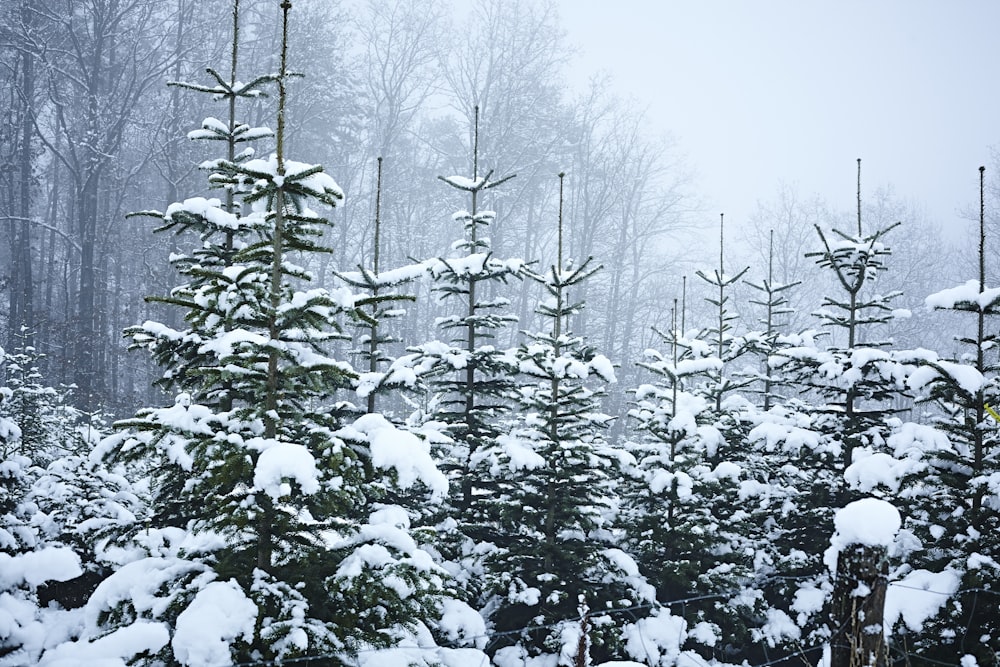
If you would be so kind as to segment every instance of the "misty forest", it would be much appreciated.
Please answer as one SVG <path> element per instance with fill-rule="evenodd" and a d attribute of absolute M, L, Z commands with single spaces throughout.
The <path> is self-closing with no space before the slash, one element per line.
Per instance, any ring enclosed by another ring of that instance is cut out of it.
<path fill-rule="evenodd" d="M 866 183 L 863 158 L 843 166 L 858 188 L 833 202 L 776 182 L 746 220 L 706 210 L 678 144 L 651 131 L 644 113 L 597 75 L 580 91 L 565 84 L 572 57 L 555 5 L 544 0 L 481 0 L 469 4 L 402 0 L 6 0 L 0 9 L 0 530 L 0 666 L 43 665 L 462 667 L 975 666 L 1000 665 L 1000 308 L 997 165 L 969 165 L 969 213 L 942 226 L 888 186 Z"/>

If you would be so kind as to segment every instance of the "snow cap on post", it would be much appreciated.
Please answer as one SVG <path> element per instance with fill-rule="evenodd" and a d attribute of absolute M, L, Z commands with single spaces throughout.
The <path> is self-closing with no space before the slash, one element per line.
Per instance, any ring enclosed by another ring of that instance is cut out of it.
<path fill-rule="evenodd" d="M 891 546 L 901 525 L 901 518 L 897 509 L 887 501 L 875 498 L 865 498 L 850 503 L 836 513 L 834 520 L 835 532 L 831 539 L 831 548 L 827 552 L 825 559 L 832 572 L 836 570 L 836 555 L 846 547 L 852 545 L 878 546 L 887 547 Z"/>

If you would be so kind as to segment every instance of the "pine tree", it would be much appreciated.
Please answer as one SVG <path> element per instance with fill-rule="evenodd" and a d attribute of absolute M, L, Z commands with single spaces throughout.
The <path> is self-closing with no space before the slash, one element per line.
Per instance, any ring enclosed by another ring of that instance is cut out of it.
<path fill-rule="evenodd" d="M 815 642 L 828 636 L 830 628 L 822 613 L 831 588 L 830 575 L 819 557 L 828 548 L 834 512 L 858 495 L 844 476 L 853 461 L 884 452 L 898 422 L 892 419 L 892 401 L 905 392 L 905 380 L 911 368 L 907 353 L 890 352 L 885 341 L 867 340 L 867 332 L 895 316 L 889 302 L 898 294 L 879 294 L 874 290 L 878 274 L 886 270 L 890 250 L 882 240 L 898 223 L 867 234 L 862 227 L 860 159 L 858 163 L 857 228 L 855 235 L 833 230 L 833 239 L 816 226 L 822 250 L 806 254 L 835 277 L 843 295 L 824 297 L 822 308 L 814 314 L 833 332 L 832 344 L 823 350 L 815 344 L 815 331 L 789 336 L 782 347 L 770 353 L 771 372 L 788 382 L 798 394 L 776 406 L 750 431 L 749 440 L 769 454 L 787 457 L 758 495 L 761 505 L 779 509 L 777 515 L 768 509 L 767 538 L 756 555 L 757 576 L 769 609 L 760 636 L 769 643 Z"/>
<path fill-rule="evenodd" d="M 500 641 L 501 651 L 536 655 L 555 652 L 563 654 L 577 650 L 576 639 L 565 645 L 567 628 L 577 626 L 576 614 L 581 604 L 592 610 L 590 642 L 596 652 L 608 654 L 608 644 L 617 643 L 616 632 L 610 630 L 602 611 L 638 603 L 641 594 L 629 586 L 621 566 L 626 557 L 613 539 L 611 511 L 617 505 L 615 484 L 620 473 L 619 459 L 601 434 L 612 419 L 600 412 L 601 385 L 616 382 L 611 362 L 568 328 L 570 318 L 580 312 L 585 304 L 572 300 L 572 291 L 600 269 L 590 257 L 577 266 L 564 258 L 562 205 L 564 174 L 560 174 L 560 201 L 556 260 L 544 274 L 526 269 L 525 275 L 542 287 L 545 295 L 535 311 L 549 326 L 541 331 L 527 333 L 527 340 L 517 348 L 515 358 L 523 379 L 517 391 L 517 415 L 509 432 L 497 438 L 495 445 L 476 454 L 487 461 L 496 481 L 497 530 L 492 542 L 497 549 L 487 557 L 486 567 L 495 598 L 487 604 L 497 633 L 529 626 L 544 626 Z"/>
<path fill-rule="evenodd" d="M 28 342 L 30 338 L 23 330 L 16 338 L 21 344 L 5 357 L 0 354 L 0 362 L 4 363 L 10 395 L 4 407 L 7 414 L 20 428 L 20 451 L 31 459 L 35 465 L 44 467 L 54 459 L 74 449 L 76 438 L 72 426 L 81 416 L 68 405 L 68 390 L 61 391 L 44 383 L 40 367 L 44 357 Z"/>
<path fill-rule="evenodd" d="M 171 86 L 208 95 L 226 105 L 226 121 L 209 116 L 203 120 L 200 128 L 187 133 L 190 140 L 224 143 L 224 153 L 220 157 L 203 162 L 199 167 L 208 171 L 210 187 L 223 190 L 223 199 L 195 197 L 171 204 L 165 211 L 144 211 L 130 216 L 151 216 L 163 221 L 156 231 L 193 236 L 193 248 L 189 253 L 179 252 L 172 257 L 172 264 L 188 282 L 176 288 L 166 297 L 151 297 L 147 300 L 183 308 L 189 329 L 178 332 L 155 321 L 126 330 L 135 347 L 146 348 L 165 371 L 158 384 L 168 392 L 181 387 L 199 402 L 228 409 L 236 399 L 230 393 L 228 383 L 220 385 L 201 374 L 200 368 L 213 362 L 200 348 L 215 329 L 228 326 L 224 313 L 226 295 L 220 286 L 228 283 L 222 276 L 234 262 L 234 255 L 252 241 L 253 227 L 242 223 L 238 196 L 246 193 L 232 173 L 218 168 L 225 164 L 238 165 L 252 159 L 256 152 L 248 143 L 274 136 L 268 127 L 253 127 L 238 120 L 237 103 L 266 96 L 262 86 L 276 83 L 275 75 L 257 76 L 245 84 L 238 77 L 241 17 L 239 0 L 232 0 L 232 36 L 228 77 L 213 68 L 206 69 L 215 84 L 205 85 L 186 82 L 169 82 Z"/>
<path fill-rule="evenodd" d="M 706 301 L 715 308 L 717 319 L 713 324 L 702 332 L 701 336 L 713 344 L 717 358 L 724 362 L 733 361 L 735 352 L 741 352 L 740 348 L 733 346 L 733 323 L 736 317 L 727 307 L 732 299 L 727 292 L 747 273 L 749 267 L 744 268 L 734 275 L 726 275 L 725 270 L 725 255 L 724 214 L 720 214 L 719 237 L 719 266 L 710 274 L 697 270 L 696 275 L 717 291 L 717 294 L 707 297 Z M 722 414 L 723 409 L 722 404 L 726 393 L 742 386 L 724 373 L 724 364 L 716 368 L 715 385 L 709 388 L 716 413 Z"/>
<path fill-rule="evenodd" d="M 0 469 L 0 511 L 2 519 L 0 526 L 0 542 L 5 553 L 14 553 L 26 550 L 34 545 L 34 535 L 25 516 L 20 516 L 19 503 L 31 483 L 26 471 L 33 465 L 31 458 L 22 454 L 22 430 L 15 418 L 11 405 L 14 392 L 9 386 L 3 385 L 0 389 L 0 444 L 3 463 Z M 0 355 L 0 363 L 5 364 L 8 358 L 5 352 Z"/>
<path fill-rule="evenodd" d="M 370 267 L 359 266 L 355 272 L 339 272 L 337 276 L 353 289 L 365 293 L 356 300 L 358 319 L 354 322 L 359 334 L 354 337 L 355 352 L 361 359 L 364 370 L 359 374 L 356 390 L 366 403 L 366 412 L 375 413 L 378 395 L 400 387 L 412 389 L 417 385 L 417 377 L 409 364 L 410 358 L 402 359 L 398 364 L 387 348 L 390 344 L 401 342 L 386 329 L 391 321 L 405 314 L 400 302 L 412 302 L 416 300 L 413 295 L 397 293 L 398 288 L 426 274 L 426 263 L 417 263 L 384 271 L 381 264 L 382 226 L 381 212 L 383 160 L 380 156 L 377 161 L 376 196 L 373 242 L 373 259 Z"/>
<path fill-rule="evenodd" d="M 293 161 L 285 156 L 289 1 L 280 2 L 283 37 L 279 74 L 269 78 L 278 85 L 276 151 L 271 157 L 214 161 L 211 180 L 231 186 L 235 205 L 251 211 L 239 218 L 218 200 L 184 208 L 195 229 L 219 220 L 234 233 L 207 235 L 203 254 L 221 259 L 208 267 L 182 258 L 182 271 L 194 277 L 172 301 L 189 309 L 189 330 L 176 337 L 183 342 L 197 340 L 197 347 L 152 348 L 185 372 L 170 375 L 181 391 L 172 407 L 143 409 L 98 450 L 106 459 L 127 461 L 150 474 L 161 504 L 168 489 L 181 512 L 158 512 L 148 528 L 169 541 L 166 549 L 135 532 L 119 537 L 141 555 L 112 575 L 96 592 L 145 573 L 133 596 L 91 599 L 92 607 L 105 610 L 89 636 L 146 623 L 167 634 L 170 642 L 149 649 L 150 661 L 187 664 L 331 654 L 323 659 L 332 664 L 348 664 L 357 650 L 392 645 L 434 619 L 445 574 L 412 538 L 407 511 L 381 502 L 389 490 L 423 484 L 442 495 L 445 482 L 426 453 L 377 413 L 364 415 L 337 394 L 351 389 L 357 375 L 348 363 L 329 356 L 332 345 L 343 338 L 337 319 L 358 315 L 355 295 L 308 286 L 313 277 L 297 262 L 329 250 L 319 243 L 329 223 L 312 206 L 337 207 L 344 193 L 320 166 Z M 215 608 L 226 609 L 228 621 L 217 628 L 217 641 L 206 642 L 196 618 Z M 148 323 L 143 330 L 164 333 L 164 328 Z"/>
<path fill-rule="evenodd" d="M 96 434 L 89 423 L 73 428 L 80 415 L 64 402 L 62 394 L 46 384 L 35 363 L 37 358 L 30 345 L 8 356 L 0 348 L 0 372 L 7 371 L 10 386 L 0 386 L 0 619 L 0 664 L 37 664 L 44 650 L 60 638 L 60 628 L 79 623 L 83 606 L 118 554 L 110 538 L 114 532 L 142 520 L 147 500 L 124 477 L 88 456 Z"/>
<path fill-rule="evenodd" d="M 785 284 L 774 281 L 774 234 L 772 229 L 769 236 L 769 253 L 767 277 L 758 283 L 746 281 L 747 284 L 761 295 L 758 299 L 750 299 L 750 303 L 764 308 L 764 316 L 758 321 L 764 328 L 743 334 L 736 345 L 760 357 L 762 361 L 759 375 L 750 375 L 760 382 L 761 408 L 766 413 L 778 397 L 774 395 L 777 385 L 768 365 L 769 356 L 780 346 L 781 329 L 782 325 L 780 318 L 794 312 L 789 306 L 787 292 L 802 282 L 800 280 Z"/>
<path fill-rule="evenodd" d="M 711 626 L 712 648 L 701 648 L 704 654 L 726 659 L 748 641 L 746 625 L 750 596 L 727 598 L 723 592 L 737 590 L 750 575 L 746 529 L 749 516 L 741 492 L 743 480 L 750 474 L 755 463 L 745 444 L 754 406 L 742 393 L 753 384 L 746 370 L 737 366 L 749 350 L 745 337 L 737 334 L 732 291 L 749 270 L 746 266 L 732 275 L 726 273 L 724 215 L 720 215 L 718 264 L 712 272 L 700 271 L 696 273 L 713 291 L 706 299 L 714 317 L 711 324 L 687 339 L 683 331 L 673 331 L 665 341 L 671 346 L 672 361 L 652 358 L 646 368 L 659 375 L 661 392 L 669 388 L 670 396 L 660 392 L 658 399 L 672 428 L 662 430 L 670 453 L 660 452 L 646 461 L 651 470 L 677 471 L 691 481 L 687 497 L 672 499 L 679 516 L 672 527 L 678 537 L 660 533 L 660 550 L 673 556 L 663 560 L 664 570 L 673 580 L 669 595 L 675 599 L 693 595 L 720 595 L 722 599 L 706 599 L 688 608 L 690 619 Z M 689 575 L 687 590 L 677 585 Z"/>
<path fill-rule="evenodd" d="M 220 333 L 234 327 L 226 311 L 234 311 L 232 300 L 235 254 L 254 242 L 254 227 L 242 219 L 240 197 L 248 193 L 239 180 L 219 167 L 226 164 L 244 164 L 257 154 L 251 143 L 275 135 L 268 127 L 254 127 L 239 120 L 238 104 L 266 96 L 263 87 L 275 84 L 278 78 L 272 74 L 256 76 L 246 84 L 239 80 L 241 21 L 241 0 L 232 0 L 231 24 L 232 42 L 229 54 L 229 70 L 225 76 L 213 67 L 206 70 L 213 83 L 209 85 L 178 81 L 167 83 L 174 88 L 208 95 L 225 105 L 225 121 L 209 116 L 202 121 L 201 127 L 186 134 L 190 140 L 223 146 L 222 154 L 198 165 L 207 172 L 209 188 L 221 191 L 222 198 L 197 196 L 169 204 L 165 211 L 147 210 L 129 215 L 153 217 L 162 222 L 154 231 L 169 232 L 186 241 L 181 247 L 191 249 L 174 253 L 170 262 L 186 282 L 174 288 L 168 296 L 147 296 L 147 300 L 182 309 L 187 327 L 181 331 L 152 320 L 125 330 L 133 349 L 146 349 L 164 372 L 156 384 L 169 393 L 185 395 L 183 400 L 228 411 L 241 400 L 228 378 L 219 383 L 209 369 L 218 361 L 205 345 Z M 154 508 L 157 521 L 181 525 L 201 509 L 201 500 L 184 492 L 185 478 L 168 472 L 158 475 Z M 188 507 L 185 498 L 192 498 L 193 504 Z"/>
<path fill-rule="evenodd" d="M 81 573 L 79 558 L 68 549 L 47 550 L 46 541 L 38 526 L 38 508 L 31 500 L 31 491 L 42 471 L 22 444 L 22 431 L 9 408 L 14 391 L 8 386 L 0 384 L 0 502 L 0 618 L 4 619 L 0 632 L 0 660 L 12 664 L 31 664 L 36 662 L 40 648 L 37 638 L 43 631 L 43 606 L 37 591 L 38 586 L 52 579 L 61 580 L 70 579 Z M 0 347 L 0 372 L 9 356 Z M 62 569 L 66 576 L 49 576 L 50 571 Z M 44 558 L 52 559 L 46 564 Z"/>
<path fill-rule="evenodd" d="M 682 333 L 678 320 L 678 305 L 675 299 L 672 311 L 672 326 L 668 332 L 659 332 L 667 351 L 648 349 L 639 365 L 653 375 L 653 381 L 636 387 L 634 406 L 628 411 L 637 435 L 627 445 L 636 462 L 630 473 L 625 501 L 629 550 L 635 555 L 640 571 L 656 590 L 656 600 L 662 603 L 694 597 L 698 600 L 684 606 L 683 618 L 692 626 L 700 624 L 698 653 L 724 658 L 732 646 L 748 641 L 737 621 L 742 611 L 722 604 L 736 588 L 742 574 L 733 552 L 732 523 L 740 523 L 738 504 L 729 504 L 727 512 L 719 514 L 718 508 L 726 502 L 733 503 L 742 468 L 730 461 L 714 462 L 725 440 L 714 404 L 723 361 L 715 354 L 719 348 L 700 338 L 686 338 Z"/>
<path fill-rule="evenodd" d="M 479 116 L 477 107 L 473 129 L 472 176 L 438 177 L 447 185 L 469 196 L 469 208 L 457 211 L 452 218 L 463 226 L 463 236 L 452 244 L 455 256 L 431 261 L 428 269 L 433 282 L 432 292 L 440 295 L 442 307 L 452 306 L 451 314 L 437 318 L 440 332 L 451 339 L 411 347 L 408 363 L 424 380 L 435 395 L 422 421 L 442 425 L 446 441 L 434 443 L 437 461 L 450 480 L 450 497 L 439 513 L 445 559 L 458 563 L 459 584 L 465 587 L 465 600 L 475 606 L 482 592 L 480 550 L 475 546 L 490 541 L 494 531 L 496 489 L 492 474 L 482 458 L 506 429 L 504 420 L 510 411 L 517 363 L 512 351 L 496 348 L 498 334 L 517 319 L 508 313 L 509 300 L 498 294 L 499 288 L 523 273 L 523 260 L 495 258 L 487 233 L 496 213 L 481 207 L 483 196 L 516 176 L 512 174 L 494 180 L 492 169 L 481 175 L 479 163 Z"/>
<path fill-rule="evenodd" d="M 953 359 L 927 358 L 909 380 L 911 387 L 923 389 L 925 401 L 931 401 L 936 410 L 931 421 L 947 438 L 946 443 L 932 441 L 933 447 L 921 447 L 920 464 L 914 470 L 907 486 L 910 490 L 908 521 L 925 547 L 913 561 L 924 571 L 946 578 L 950 572 L 958 578 L 955 583 L 963 592 L 946 601 L 937 619 L 925 627 L 925 633 L 914 638 L 901 638 L 910 649 L 929 659 L 943 660 L 955 655 L 973 655 L 980 664 L 995 664 L 1000 650 L 1000 626 L 993 612 L 1000 587 L 1000 564 L 997 559 L 1000 511 L 1000 426 L 991 411 L 1000 405 L 1000 365 L 987 352 L 997 344 L 997 336 L 988 322 L 1000 312 L 1000 290 L 987 286 L 984 179 L 985 168 L 980 166 L 980 202 L 977 279 L 926 297 L 930 308 L 974 316 L 974 330 L 955 339 L 969 350 Z"/>

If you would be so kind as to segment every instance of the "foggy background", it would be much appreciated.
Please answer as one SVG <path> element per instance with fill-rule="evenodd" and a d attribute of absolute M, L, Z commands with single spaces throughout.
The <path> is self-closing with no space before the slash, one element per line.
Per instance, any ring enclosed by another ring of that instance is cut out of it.
<path fill-rule="evenodd" d="M 590 255 L 606 267 L 578 295 L 588 307 L 571 325 L 619 366 L 619 385 L 607 408 L 619 411 L 640 375 L 633 362 L 669 327 L 674 300 L 688 329 L 711 326 L 711 290 L 695 273 L 719 268 L 719 213 L 726 213 L 724 270 L 759 282 L 771 264 L 776 281 L 804 283 L 789 294 L 794 312 L 779 324 L 788 332 L 818 326 L 811 314 L 828 288 L 803 253 L 818 249 L 814 226 L 856 229 L 856 158 L 862 158 L 862 206 L 865 231 L 903 221 L 887 239 L 895 254 L 877 289 L 904 292 L 897 305 L 916 313 L 881 332 L 897 345 L 952 350 L 952 335 L 922 306 L 925 295 L 970 278 L 974 263 L 972 223 L 978 212 L 978 166 L 987 165 L 987 218 L 995 226 L 995 39 L 1000 7 L 988 2 L 687 3 L 514 0 L 466 2 L 297 0 L 292 22 L 291 65 L 306 75 L 290 84 L 288 155 L 323 166 L 347 192 L 347 203 L 332 214 L 331 254 L 311 265 L 321 286 L 337 286 L 335 274 L 372 261 L 376 157 L 384 157 L 382 267 L 446 255 L 461 231 L 450 216 L 465 206 L 437 177 L 471 172 L 473 107 L 480 106 L 481 165 L 518 178 L 491 192 L 484 204 L 498 211 L 491 235 L 496 256 L 553 262 L 559 172 L 566 171 L 567 254 L 581 261 Z M 137 406 L 169 401 L 150 385 L 159 373 L 144 355 L 127 351 L 120 331 L 148 319 L 177 323 L 178 310 L 144 299 L 169 293 L 177 278 L 166 259 L 185 240 L 153 232 L 155 222 L 125 215 L 212 193 L 197 165 L 213 156 L 211 146 L 185 138 L 207 116 L 223 117 L 226 110 L 167 81 L 210 83 L 205 67 L 229 71 L 229 1 L 77 0 L 57 5 L 23 0 L 5 3 L 0 14 L 0 92 L 8 111 L 0 121 L 0 220 L 7 230 L 0 251 L 0 341 L 9 350 L 32 343 L 51 382 L 65 385 L 85 408 L 127 415 Z M 276 2 L 245 0 L 238 72 L 243 80 L 276 70 Z M 417 301 L 397 324 L 398 350 L 436 338 L 437 298 L 425 283 L 414 286 Z M 537 286 L 517 282 L 505 294 L 519 320 L 500 342 L 513 345 L 534 323 Z M 742 281 L 732 288 L 736 331 L 753 330 L 761 315 Z M 274 96 L 242 103 L 236 116 L 251 125 L 273 125 Z M 274 149 L 262 140 L 258 155 Z"/>
<path fill-rule="evenodd" d="M 817 193 L 833 201 L 849 202 L 855 191 L 854 159 L 863 158 L 866 189 L 892 185 L 896 195 L 925 209 L 929 218 L 949 228 L 961 223 L 961 214 L 978 196 L 978 166 L 989 164 L 998 135 L 996 116 L 998 97 L 995 68 L 1000 52 L 993 30 L 1000 24 L 1000 5 L 985 0 L 951 3 L 916 0 L 801 2 L 779 0 L 772 2 L 619 2 L 610 7 L 599 0 L 564 0 L 558 4 L 569 42 L 577 48 L 570 79 L 579 86 L 597 71 L 609 73 L 613 89 L 645 110 L 652 131 L 674 134 L 696 173 L 696 185 L 709 209 L 726 212 L 735 223 L 751 215 L 756 201 L 769 198 L 779 183 L 794 184 L 803 195 Z"/>

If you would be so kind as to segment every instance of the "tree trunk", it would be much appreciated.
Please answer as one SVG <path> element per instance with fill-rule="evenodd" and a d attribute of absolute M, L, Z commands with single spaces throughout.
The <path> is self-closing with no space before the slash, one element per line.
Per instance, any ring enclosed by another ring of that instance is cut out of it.
<path fill-rule="evenodd" d="M 75 376 L 81 407 L 86 411 L 94 410 L 98 402 L 96 369 L 98 338 L 96 308 L 96 267 L 95 262 L 96 228 L 98 209 L 98 198 L 97 194 L 99 178 L 97 173 L 91 173 L 78 192 L 79 233 L 81 252 L 77 307 L 78 329 L 76 333 Z"/>
<path fill-rule="evenodd" d="M 31 213 L 31 190 L 33 171 L 32 139 L 33 135 L 34 66 L 34 57 L 27 49 L 20 53 L 22 63 L 20 95 L 23 107 L 21 111 L 20 144 L 18 152 L 18 190 L 17 221 L 11 221 L 12 238 L 10 318 L 9 336 L 12 349 L 15 340 L 19 340 L 21 345 L 33 345 L 34 329 L 33 275 L 32 270 L 30 217 Z M 21 17 L 27 22 L 30 13 L 24 10 Z"/>

